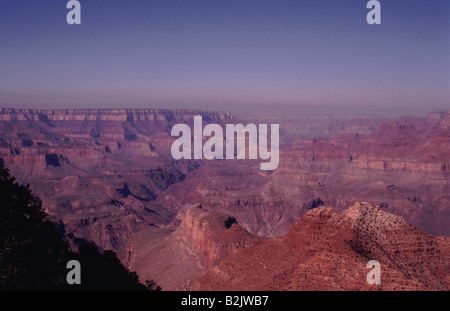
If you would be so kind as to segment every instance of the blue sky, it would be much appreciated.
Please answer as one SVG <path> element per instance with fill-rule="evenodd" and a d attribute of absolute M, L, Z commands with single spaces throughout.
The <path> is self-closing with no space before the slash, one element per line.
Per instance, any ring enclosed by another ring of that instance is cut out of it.
<path fill-rule="evenodd" d="M 307 109 L 338 111 L 342 110 L 421 112 L 436 109 L 450 109 L 450 1 L 446 0 L 381 0 L 382 24 L 370 26 L 366 22 L 366 0 L 272 0 L 147 1 L 141 0 L 81 0 L 82 24 L 70 26 L 66 22 L 66 0 L 9 0 L 3 1 L 0 16 L 0 106 L 23 108 L 102 108 L 119 107 L 142 108 L 192 108 L 254 112 L 263 111 L 301 111 Z"/>

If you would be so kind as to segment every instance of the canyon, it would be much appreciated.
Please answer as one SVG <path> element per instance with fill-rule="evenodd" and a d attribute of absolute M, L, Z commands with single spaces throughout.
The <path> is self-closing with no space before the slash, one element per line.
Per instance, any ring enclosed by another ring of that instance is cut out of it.
<path fill-rule="evenodd" d="M 365 283 L 366 263 L 371 259 L 379 260 L 385 274 L 380 289 L 448 289 L 448 243 L 450 216 L 449 178 L 450 174 L 450 112 L 439 111 L 420 116 L 393 118 L 366 116 L 312 116 L 234 115 L 230 113 L 191 110 L 115 109 L 38 110 L 3 108 L 0 112 L 0 160 L 21 183 L 29 184 L 34 193 L 40 197 L 51 220 L 62 225 L 69 236 L 95 242 L 102 249 L 116 251 L 121 261 L 143 279 L 154 279 L 166 290 L 268 289 L 275 290 L 372 289 Z M 280 124 L 280 158 L 276 171 L 260 171 L 261 160 L 239 159 L 229 160 L 173 159 L 171 155 L 171 129 L 178 123 L 193 124 L 194 116 L 201 116 L 204 124 Z"/>

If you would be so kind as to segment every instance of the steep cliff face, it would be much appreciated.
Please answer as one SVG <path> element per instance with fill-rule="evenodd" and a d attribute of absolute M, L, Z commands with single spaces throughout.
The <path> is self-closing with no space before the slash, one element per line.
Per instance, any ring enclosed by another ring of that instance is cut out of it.
<path fill-rule="evenodd" d="M 184 284 L 193 279 L 200 277 L 203 272 L 213 267 L 222 260 L 244 248 L 248 247 L 260 239 L 249 234 L 237 225 L 234 218 L 222 213 L 210 212 L 202 209 L 200 205 L 194 205 L 189 208 L 183 216 L 180 225 L 176 231 L 169 231 L 158 229 L 144 230 L 132 236 L 126 248 L 126 263 L 130 269 L 137 272 L 142 280 L 150 277 L 160 284 L 164 290 L 178 290 L 183 289 Z"/>
<path fill-rule="evenodd" d="M 201 277 L 189 283 L 187 288 L 198 290 L 400 290 L 448 290 L 450 286 L 450 266 L 447 258 L 450 248 L 450 241 L 445 237 L 435 237 L 407 224 L 402 218 L 395 216 L 367 203 L 357 203 L 351 207 L 341 216 L 333 208 L 319 207 L 311 210 L 282 237 L 262 240 L 225 258 L 218 265 L 204 273 Z M 366 267 L 369 260 L 378 260 L 381 266 L 381 285 L 369 285 L 366 280 L 367 273 L 371 270 Z"/>
<path fill-rule="evenodd" d="M 220 260 L 242 248 L 246 247 L 252 244 L 257 238 L 253 237 L 238 226 L 235 218 L 225 214 L 214 212 L 208 212 L 203 210 L 200 205 L 196 205 L 188 210 L 184 216 L 179 228 L 176 231 L 175 235 L 187 248 L 191 252 L 199 256 L 202 267 L 208 267 Z"/>
<path fill-rule="evenodd" d="M 12 121 L 17 122 L 21 121 L 32 122 L 36 122 L 40 121 L 51 127 L 53 122 L 64 121 L 80 121 L 84 122 L 95 121 L 124 121 L 128 122 L 141 121 L 165 121 L 170 122 L 175 121 L 179 122 L 192 119 L 196 115 L 201 115 L 206 122 L 229 120 L 233 118 L 229 112 L 211 112 L 196 110 L 162 109 L 64 109 L 48 110 L 26 109 L 0 108 L 0 120 L 5 121 Z M 56 127 L 57 123 L 52 125 Z"/>

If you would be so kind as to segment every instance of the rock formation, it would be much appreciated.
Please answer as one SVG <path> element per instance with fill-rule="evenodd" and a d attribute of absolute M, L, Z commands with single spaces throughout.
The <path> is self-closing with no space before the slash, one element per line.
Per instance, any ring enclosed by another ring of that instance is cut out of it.
<path fill-rule="evenodd" d="M 200 277 L 188 283 L 185 288 L 193 290 L 448 290 L 450 286 L 450 265 L 448 261 L 450 242 L 447 237 L 436 237 L 426 233 L 406 223 L 402 218 L 383 211 L 377 207 L 367 203 L 356 203 L 339 216 L 335 209 L 327 207 L 319 207 L 311 210 L 290 228 L 284 237 L 261 239 L 249 246 L 229 255 L 214 267 L 208 270 Z M 367 274 L 370 270 L 366 266 L 370 260 L 377 260 L 381 266 L 381 284 L 368 284 L 366 280 Z"/>

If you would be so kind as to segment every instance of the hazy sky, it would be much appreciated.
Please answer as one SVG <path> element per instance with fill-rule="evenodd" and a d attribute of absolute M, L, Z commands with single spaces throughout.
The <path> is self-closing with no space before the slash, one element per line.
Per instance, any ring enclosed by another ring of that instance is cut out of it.
<path fill-rule="evenodd" d="M 151 108 L 192 108 L 239 111 L 286 111 L 314 107 L 321 110 L 346 108 L 360 110 L 392 110 L 408 112 L 425 111 L 441 108 L 450 109 L 450 0 L 381 0 L 381 25 L 368 25 L 366 21 L 366 0 L 208 0 L 203 1 L 181 0 L 81 0 L 82 25 L 67 25 L 66 20 L 66 0 L 7 0 L 1 2 L 0 17 L 0 106 L 23 108 L 108 108 L 112 107 Z"/>

